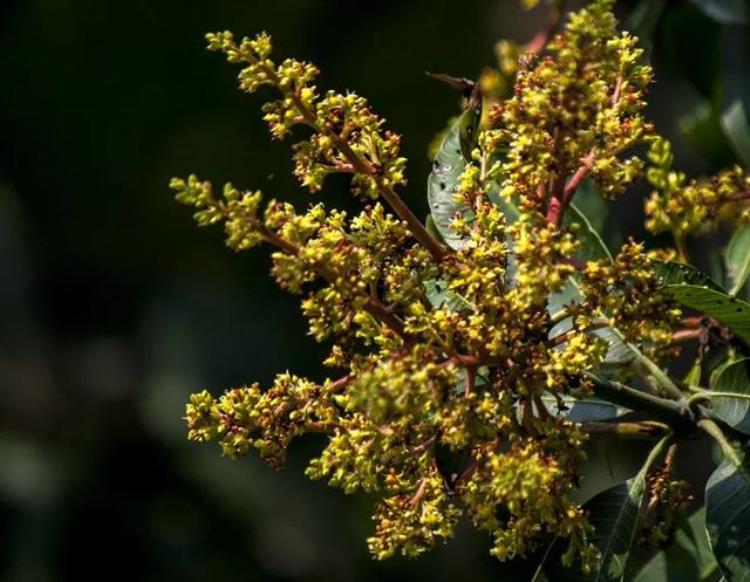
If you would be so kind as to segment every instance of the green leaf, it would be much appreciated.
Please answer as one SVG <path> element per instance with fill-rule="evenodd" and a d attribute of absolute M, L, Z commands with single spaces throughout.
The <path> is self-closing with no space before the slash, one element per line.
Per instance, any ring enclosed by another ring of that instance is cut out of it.
<path fill-rule="evenodd" d="M 635 439 L 623 439 L 617 435 L 601 434 L 591 434 L 585 446 L 586 460 L 579 464 L 577 470 L 579 481 L 576 489 L 572 495 L 572 499 L 579 504 L 584 504 L 597 495 L 631 478 L 638 473 L 643 464 L 646 455 L 644 448 L 648 445 L 644 441 Z"/>
<path fill-rule="evenodd" d="M 609 217 L 609 211 L 612 205 L 602 197 L 596 184 L 592 179 L 585 179 L 577 190 L 574 197 L 574 201 L 577 208 L 585 215 L 592 226 L 601 235 Z"/>
<path fill-rule="evenodd" d="M 724 392 L 744 395 L 748 398 L 732 397 L 711 397 L 712 408 L 718 417 L 737 430 L 746 434 L 750 434 L 750 358 L 743 358 L 722 369 L 716 379 L 712 390 L 712 394 Z"/>
<path fill-rule="evenodd" d="M 669 2 L 676 5 L 667 12 L 664 23 L 666 56 L 672 57 L 676 66 L 710 104 L 718 102 L 722 74 L 721 45 L 722 27 L 717 21 L 696 5 L 697 1 L 693 3 L 683 3 Z M 695 30 L 700 30 L 700 42 L 696 42 Z M 717 134 L 722 135 L 721 128 L 716 118 Z"/>
<path fill-rule="evenodd" d="M 464 160 L 471 160 L 472 151 L 475 147 L 477 140 L 477 136 L 481 114 L 481 98 L 479 98 L 473 106 L 470 104 L 468 109 L 460 116 L 458 121 L 459 129 L 459 143 Z"/>
<path fill-rule="evenodd" d="M 750 226 L 742 226 L 736 230 L 725 252 L 725 259 L 730 287 L 729 294 L 734 297 L 741 291 L 750 274 Z"/>
<path fill-rule="evenodd" d="M 719 579 L 718 565 L 709 545 L 705 525 L 705 508 L 701 508 L 688 518 L 682 516 L 677 520 L 678 527 L 675 533 L 673 543 L 667 548 L 657 553 L 641 570 L 635 578 L 635 582 L 712 582 Z"/>
<path fill-rule="evenodd" d="M 603 364 L 625 364 L 633 361 L 636 356 L 628 344 L 622 341 L 621 337 L 613 328 L 602 328 L 592 333 L 602 338 L 608 343 L 608 350 Z"/>
<path fill-rule="evenodd" d="M 607 259 L 610 263 L 614 262 L 612 256 L 609 250 L 599 234 L 587 217 L 575 204 L 570 204 L 566 217 L 566 224 L 576 224 L 580 227 L 577 236 L 581 243 L 581 247 L 577 254 L 579 259 Z"/>
<path fill-rule="evenodd" d="M 716 366 L 711 372 L 709 380 L 709 386 L 711 390 L 715 390 L 717 382 L 724 370 L 733 364 L 738 360 L 734 351 L 730 351 L 727 355 L 726 359 L 723 360 L 719 363 Z"/>
<path fill-rule="evenodd" d="M 728 582 L 744 581 L 750 579 L 750 473 L 746 462 L 738 464 L 726 457 L 708 480 L 705 492 L 706 516 L 706 525 L 711 547 L 721 570 Z"/>
<path fill-rule="evenodd" d="M 547 569 L 547 575 L 556 582 L 579 581 L 601 582 L 606 581 L 625 581 L 627 563 L 636 535 L 639 523 L 639 514 L 644 501 L 646 490 L 646 477 L 650 468 L 663 454 L 671 441 L 671 437 L 665 437 L 654 447 L 645 463 L 637 475 L 625 483 L 621 483 L 597 495 L 583 506 L 589 513 L 589 521 L 594 528 L 594 533 L 591 540 L 601 553 L 601 558 L 597 569 L 587 576 L 574 566 L 570 569 L 557 569 L 554 576 Z"/>
<path fill-rule="evenodd" d="M 578 399 L 567 396 L 561 396 L 562 408 L 556 398 L 549 396 L 544 396 L 542 399 L 550 412 L 557 417 L 573 422 L 599 421 L 610 420 L 631 412 L 627 409 L 602 400 L 588 399 Z"/>
<path fill-rule="evenodd" d="M 725 131 L 722 126 L 720 115 L 711 103 L 704 99 L 700 99 L 696 105 L 688 112 L 681 116 L 678 121 L 678 125 L 687 142 L 708 160 L 717 165 L 724 166 L 729 164 L 734 158 L 731 145 Z"/>
<path fill-rule="evenodd" d="M 748 10 L 744 0 L 691 0 L 691 2 L 703 11 L 707 15 L 716 21 L 725 24 L 741 24 L 747 22 L 748 16 Z"/>
<path fill-rule="evenodd" d="M 707 275 L 692 266 L 674 262 L 651 261 L 657 275 L 665 285 L 683 284 L 701 286 L 723 291 L 724 290 Z"/>
<path fill-rule="evenodd" d="M 445 240 L 443 239 L 442 235 L 437 228 L 435 223 L 431 215 L 426 216 L 425 224 L 426 230 L 435 238 L 442 243 L 445 244 Z"/>
<path fill-rule="evenodd" d="M 488 189 L 487 198 L 502 211 L 507 225 L 512 225 L 520 218 L 520 212 L 514 201 L 508 199 L 498 193 L 498 184 L 494 184 L 494 186 Z M 517 270 L 517 264 L 516 255 L 514 251 L 514 239 L 508 234 L 506 237 L 507 251 L 506 274 L 506 281 L 509 287 L 515 286 L 515 277 Z"/>
<path fill-rule="evenodd" d="M 702 364 L 702 359 L 699 357 L 695 359 L 693 364 L 688 372 L 685 376 L 683 380 L 683 384 L 690 386 L 701 386 L 702 372 L 703 367 Z"/>
<path fill-rule="evenodd" d="M 730 296 L 723 291 L 703 286 L 684 284 L 667 284 L 664 291 L 675 300 L 685 306 L 710 316 L 726 326 L 747 344 L 750 345 L 750 303 L 741 300 Z"/>
<path fill-rule="evenodd" d="M 653 43 L 652 38 L 664 8 L 666 4 L 666 0 L 642 0 L 631 13 L 627 21 L 627 29 L 633 32 L 633 34 L 639 38 L 641 47 L 644 48 L 646 55 L 650 54 Z"/>
<path fill-rule="evenodd" d="M 738 159 L 743 163 L 745 167 L 750 167 L 750 126 L 741 100 L 735 100 L 725 112 L 721 115 L 721 125 Z"/>
<path fill-rule="evenodd" d="M 454 312 L 471 311 L 475 310 L 475 306 L 462 296 L 448 288 L 448 285 L 443 281 L 432 279 L 424 282 L 427 298 L 434 307 L 439 308 L 444 308 Z"/>
<path fill-rule="evenodd" d="M 455 196 L 458 190 L 458 180 L 468 165 L 462 153 L 461 138 L 461 130 L 477 114 L 472 110 L 467 110 L 451 126 L 440 147 L 428 179 L 428 200 L 431 216 L 435 227 L 449 247 L 455 250 L 461 250 L 466 242 L 450 225 L 459 211 L 470 220 L 474 215 L 468 206 L 455 200 Z"/>

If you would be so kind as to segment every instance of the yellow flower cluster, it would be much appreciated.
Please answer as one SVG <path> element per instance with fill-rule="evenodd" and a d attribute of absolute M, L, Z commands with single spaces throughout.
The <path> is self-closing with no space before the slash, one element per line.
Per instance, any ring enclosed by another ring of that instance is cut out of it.
<path fill-rule="evenodd" d="M 583 300 L 578 308 L 582 317 L 602 317 L 610 327 L 617 330 L 625 340 L 637 345 L 645 345 L 651 354 L 656 355 L 661 349 L 669 346 L 672 335 L 671 330 L 682 313 L 677 307 L 666 300 L 661 290 L 662 284 L 655 272 L 648 256 L 641 245 L 630 241 L 624 245 L 616 256 L 613 263 L 607 260 L 589 261 L 581 277 Z"/>
<path fill-rule="evenodd" d="M 574 488 L 575 462 L 580 460 L 580 444 L 584 435 L 569 427 L 550 427 L 544 440 L 521 438 L 513 442 L 507 451 L 501 452 L 488 448 L 477 453 L 475 466 L 464 487 L 469 516 L 478 528 L 492 532 L 495 544 L 490 552 L 501 560 L 529 554 L 538 548 L 539 534 L 557 535 L 569 539 L 571 543 L 563 559 L 569 565 L 578 554 L 586 572 L 594 565 L 597 551 L 583 542 L 590 529 L 583 512 L 569 497 Z M 505 514 L 498 515 L 497 506 L 506 508 Z"/>
<path fill-rule="evenodd" d="M 514 95 L 488 114 L 488 127 L 468 149 L 473 153 L 455 188 L 455 201 L 461 208 L 450 225 L 463 240 L 460 250 L 451 253 L 404 205 L 394 188 L 405 183 L 399 140 L 359 96 L 329 92 L 321 97 L 312 83 L 319 71 L 310 63 L 271 60 L 271 39 L 265 34 L 237 43 L 229 32 L 209 35 L 209 48 L 244 66 L 239 83 L 249 93 L 269 84 L 282 96 L 263 107 L 272 137 L 282 139 L 299 123 L 313 128 L 312 136 L 293 145 L 296 177 L 312 192 L 322 189 L 326 175 L 346 172 L 365 207 L 355 216 L 316 204 L 300 214 L 289 203 L 272 200 L 262 209 L 260 192 L 241 192 L 228 185 L 221 198 L 196 177 L 172 181 L 178 200 L 195 207 L 199 225 L 223 222 L 229 247 L 242 251 L 264 241 L 274 247 L 273 276 L 282 288 L 302 296 L 301 304 L 313 338 L 333 344 L 325 364 L 340 370 L 341 378 L 317 384 L 285 373 L 265 392 L 255 385 L 230 391 L 217 399 L 204 392 L 192 396 L 187 412 L 190 438 L 197 441 L 218 440 L 224 453 L 236 458 L 255 448 L 274 467 L 280 466 L 290 439 L 309 432 L 325 432 L 330 439 L 320 456 L 310 462 L 307 474 L 350 492 L 359 490 L 383 492 L 375 513 L 376 531 L 368 543 L 375 557 L 384 558 L 399 552 L 413 557 L 450 536 L 462 512 L 494 538 L 492 553 L 502 560 L 534 551 L 546 535 L 569 539 L 568 563 L 577 556 L 587 569 L 596 558 L 584 512 L 570 500 L 585 433 L 547 409 L 544 394 L 559 397 L 581 389 L 583 373 L 598 368 L 607 354 L 608 343 L 593 332 L 602 319 L 621 330 L 629 341 L 659 343 L 663 338 L 664 303 L 639 246 L 627 245 L 613 263 L 574 258 L 581 247 L 577 232 L 561 219 L 583 175 L 592 175 L 605 195 L 617 194 L 640 172 L 640 161 L 617 157 L 651 130 L 640 115 L 651 70 L 637 63 L 640 52 L 631 36 L 617 34 L 610 0 L 596 0 L 575 15 L 539 59 L 522 57 Z M 549 314 L 552 299 L 574 283 L 580 288 L 578 302 L 569 306 L 567 331 L 551 334 L 558 321 Z"/>
<path fill-rule="evenodd" d="M 672 171 L 673 157 L 670 141 L 657 137 L 651 140 L 648 157 L 651 164 L 647 172 L 647 178 L 655 189 L 646 203 L 645 210 L 647 217 L 646 226 L 652 233 L 671 232 L 677 240 L 683 240 L 686 235 L 703 231 L 711 227 L 715 222 L 723 205 L 734 202 L 742 203 L 750 199 L 750 174 L 737 166 L 721 172 L 715 176 L 698 180 L 688 180 L 683 172 Z"/>
<path fill-rule="evenodd" d="M 279 467 L 283 464 L 287 447 L 292 438 L 305 433 L 329 431 L 336 423 L 337 414 L 331 398 L 336 387 L 329 382 L 321 386 L 289 374 L 278 375 L 272 388 L 262 393 L 257 385 L 229 390 L 217 400 L 206 391 L 192 395 L 186 409 L 190 439 L 201 442 L 218 438 L 223 454 L 235 458 L 243 456 L 252 448 L 256 449 L 262 458 L 272 466 Z"/>
<path fill-rule="evenodd" d="M 400 550 L 403 554 L 414 557 L 433 547 L 438 540 L 444 540 L 452 536 L 456 524 L 461 515 L 461 510 L 454 504 L 445 488 L 443 478 L 436 469 L 432 468 L 420 482 L 416 492 L 397 493 L 386 497 L 378 503 L 373 518 L 376 523 L 375 535 L 367 539 L 370 552 L 378 559 L 384 559 L 390 557 Z M 392 488 L 398 479 L 392 477 L 390 484 Z"/>
<path fill-rule="evenodd" d="M 239 75 L 240 87 L 251 94 L 263 85 L 273 85 L 281 92 L 282 98 L 264 105 L 265 119 L 273 136 L 279 140 L 287 136 L 295 125 L 306 124 L 316 129 L 310 139 L 295 143 L 295 174 L 302 185 L 314 193 L 322 188 L 324 178 L 331 173 L 348 173 L 353 175 L 352 188 L 356 194 L 376 199 L 384 190 L 405 183 L 405 159 L 399 155 L 400 137 L 392 132 L 381 130 L 382 120 L 372 113 L 366 100 L 352 93 L 343 95 L 331 91 L 321 98 L 312 82 L 318 74 L 318 68 L 308 63 L 287 59 L 277 66 L 270 58 L 271 50 L 270 37 L 263 32 L 254 39 L 245 38 L 238 45 L 229 31 L 207 35 L 209 50 L 223 52 L 230 62 L 246 65 Z"/>
<path fill-rule="evenodd" d="M 636 39 L 626 33 L 618 34 L 612 10 L 613 0 L 597 0 L 572 16 L 565 29 L 548 43 L 546 55 L 523 58 L 517 76 L 514 96 L 500 105 L 499 132 L 510 149 L 502 166 L 502 194 L 507 197 L 518 196 L 523 207 L 549 213 L 556 218 L 575 192 L 575 188 L 566 189 L 566 179 L 579 181 L 583 175 L 590 175 L 597 183 L 602 194 L 608 196 L 618 195 L 640 175 L 643 163 L 636 156 L 620 159 L 620 154 L 644 138 L 652 130 L 641 114 L 645 105 L 644 92 L 651 80 L 651 68 L 638 62 L 643 51 L 636 47 Z"/>

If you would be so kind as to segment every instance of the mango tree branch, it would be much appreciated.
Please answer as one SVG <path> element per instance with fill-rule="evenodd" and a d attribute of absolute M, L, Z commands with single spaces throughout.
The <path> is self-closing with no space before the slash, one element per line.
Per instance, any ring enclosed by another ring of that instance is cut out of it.
<path fill-rule="evenodd" d="M 698 426 L 714 439 L 720 447 L 725 457 L 736 466 L 741 466 L 742 462 L 737 453 L 721 429 L 713 420 L 707 419 L 703 419 L 698 422 Z"/>
<path fill-rule="evenodd" d="M 689 420 L 689 410 L 678 402 L 649 394 L 615 381 L 606 379 L 586 371 L 583 376 L 593 383 L 595 395 L 610 402 L 621 405 L 635 411 L 651 413 L 657 418 L 666 422 L 672 426 L 676 423 L 682 424 Z"/>
<path fill-rule="evenodd" d="M 670 430 L 669 426 L 661 423 L 649 421 L 635 422 L 610 422 L 588 421 L 579 424 L 579 427 L 584 431 L 590 434 L 610 434 L 625 437 L 650 439 L 662 436 Z"/>

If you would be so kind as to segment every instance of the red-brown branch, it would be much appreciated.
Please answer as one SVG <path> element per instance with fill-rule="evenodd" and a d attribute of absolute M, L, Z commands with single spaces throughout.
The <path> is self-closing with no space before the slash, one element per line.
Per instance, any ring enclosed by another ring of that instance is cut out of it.
<path fill-rule="evenodd" d="M 554 34 L 559 26 L 565 2 L 564 1 L 558 6 L 552 5 L 548 14 L 547 21 L 544 27 L 536 33 L 532 39 L 525 45 L 525 50 L 535 54 L 541 52 Z"/>
<path fill-rule="evenodd" d="M 703 329 L 683 329 L 675 331 L 672 335 L 672 343 L 683 343 L 691 341 L 700 339 L 703 334 Z"/>
<path fill-rule="evenodd" d="M 409 500 L 409 504 L 413 507 L 417 507 L 423 498 L 426 491 L 427 482 L 427 478 L 422 478 L 420 482 L 419 486 L 414 496 Z"/>

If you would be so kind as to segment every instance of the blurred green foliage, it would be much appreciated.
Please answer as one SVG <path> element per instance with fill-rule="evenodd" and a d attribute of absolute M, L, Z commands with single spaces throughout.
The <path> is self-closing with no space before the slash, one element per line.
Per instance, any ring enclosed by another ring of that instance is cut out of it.
<path fill-rule="evenodd" d="M 142 580 L 294 580 L 457 579 L 526 579 L 527 564 L 500 565 L 487 554 L 483 537 L 466 527 L 449 545 L 417 561 L 372 562 L 366 550 L 371 500 L 361 496 L 347 497 L 302 477 L 304 462 L 322 443 L 310 440 L 295 444 L 287 471 L 273 475 L 256 458 L 237 463 L 217 458 L 214 450 L 188 445 L 182 418 L 186 395 L 204 386 L 213 389 L 254 379 L 267 383 L 284 368 L 315 378 L 324 349 L 309 339 L 293 298 L 276 290 L 268 277 L 269 261 L 263 252 L 231 256 L 214 233 L 195 229 L 187 211 L 172 202 L 167 179 L 197 168 L 217 182 L 227 180 L 305 205 L 306 196 L 293 181 L 287 147 L 269 142 L 254 100 L 235 91 L 232 68 L 204 51 L 203 32 L 226 27 L 249 33 L 264 29 L 273 33 L 279 53 L 309 57 L 324 70 L 323 85 L 352 89 L 368 97 L 394 130 L 403 133 L 410 183 L 406 197 L 420 216 L 426 211 L 427 143 L 457 109 L 457 96 L 423 75 L 425 69 L 472 77 L 493 60 L 493 42 L 503 36 L 526 41 L 545 20 L 539 10 L 523 16 L 513 0 L 413 0 L 355 3 L 336 0 L 103 2 L 99 1 L 9 0 L 0 9 L 0 282 L 0 579 L 17 581 L 79 580 L 94 576 Z M 726 130 L 726 115 L 738 101 L 750 111 L 749 40 L 747 25 L 716 11 L 733 3 L 670 0 L 621 3 L 623 20 L 646 13 L 632 28 L 650 33 L 657 82 L 651 97 L 651 117 L 674 142 L 678 165 L 697 175 L 738 160 Z M 618 230 L 606 227 L 607 236 L 642 232 L 641 203 L 645 188 L 617 201 Z M 323 196 L 332 205 L 352 204 L 344 188 L 332 187 Z"/>

